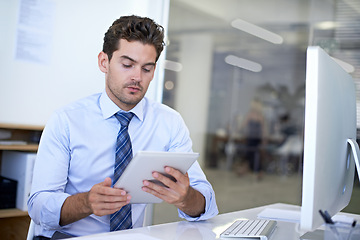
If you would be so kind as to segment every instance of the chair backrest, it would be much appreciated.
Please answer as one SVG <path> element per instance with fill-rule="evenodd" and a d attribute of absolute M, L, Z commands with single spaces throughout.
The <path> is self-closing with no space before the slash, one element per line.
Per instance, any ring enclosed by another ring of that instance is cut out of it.
<path fill-rule="evenodd" d="M 147 226 L 151 226 L 153 223 L 154 204 L 147 204 L 146 208 L 145 209 L 145 213 L 143 226 L 145 227 Z"/>
<path fill-rule="evenodd" d="M 28 232 L 27 236 L 27 240 L 33 240 L 35 232 L 34 234 L 34 232 L 35 224 L 32 219 L 31 219 Z"/>

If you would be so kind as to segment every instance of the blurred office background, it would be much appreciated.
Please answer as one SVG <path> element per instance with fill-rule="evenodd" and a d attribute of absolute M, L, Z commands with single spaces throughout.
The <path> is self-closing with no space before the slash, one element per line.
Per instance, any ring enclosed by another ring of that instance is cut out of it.
<path fill-rule="evenodd" d="M 154 18 L 167 29 L 167 44 L 166 51 L 159 61 L 158 73 L 151 85 L 152 96 L 180 112 L 189 128 L 193 142 L 193 150 L 201 154 L 200 163 L 215 190 L 220 213 L 224 213 L 279 202 L 301 205 L 302 168 L 306 59 L 306 50 L 308 45 L 319 45 L 335 58 L 341 60 L 353 77 L 358 87 L 360 79 L 360 0 L 150 0 L 109 0 L 105 1 L 95 0 L 16 0 L 0 0 L 0 32 L 4 33 L 0 39 L 2 76 L 0 80 L 0 123 L 33 124 L 43 124 L 53 110 L 75 99 L 103 90 L 103 75 L 98 69 L 96 56 L 101 49 L 103 34 L 116 17 L 126 14 L 137 14 Z M 155 205 L 154 224 L 180 220 L 174 207 L 163 203 Z M 351 202 L 345 211 L 360 214 L 360 187 L 356 180 Z"/>
<path fill-rule="evenodd" d="M 356 0 L 208 0 L 171 0 L 170 4 L 167 46 L 163 95 L 163 102 L 179 111 L 189 127 L 194 144 L 193 150 L 201 153 L 201 163 L 215 190 L 220 213 L 228 212 L 278 202 L 301 205 L 302 167 L 306 63 L 306 50 L 308 45 L 319 45 L 333 57 L 340 60 L 354 78 L 355 84 L 359 86 L 360 74 L 360 1 Z M 176 212 L 171 206 L 162 203 L 155 206 L 154 223 L 159 223 L 178 220 Z M 344 211 L 360 213 L 360 188 L 357 180 L 350 205 Z M 267 31 L 270 37 L 265 39 L 258 36 Z"/>

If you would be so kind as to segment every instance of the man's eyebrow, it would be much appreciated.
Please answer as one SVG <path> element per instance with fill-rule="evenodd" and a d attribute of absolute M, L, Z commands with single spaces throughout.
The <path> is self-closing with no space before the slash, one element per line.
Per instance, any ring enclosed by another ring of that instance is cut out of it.
<path fill-rule="evenodd" d="M 126 59 L 132 61 L 133 62 L 137 62 L 137 61 L 126 55 L 122 55 L 120 58 Z"/>
<path fill-rule="evenodd" d="M 126 55 L 123 55 L 119 58 L 126 59 L 135 63 L 136 63 L 138 62 L 134 59 Z M 157 64 L 154 62 L 150 62 L 145 64 L 144 65 L 144 66 L 149 65 L 155 66 Z"/>

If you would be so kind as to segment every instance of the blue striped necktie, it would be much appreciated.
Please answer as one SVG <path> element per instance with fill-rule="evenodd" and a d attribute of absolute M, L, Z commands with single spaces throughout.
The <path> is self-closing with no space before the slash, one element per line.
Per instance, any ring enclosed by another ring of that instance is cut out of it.
<path fill-rule="evenodd" d="M 121 127 L 117 137 L 116 149 L 115 158 L 114 177 L 113 184 L 117 181 L 131 160 L 132 158 L 132 147 L 130 138 L 128 132 L 128 125 L 134 114 L 126 112 L 118 112 L 115 116 L 121 124 Z M 124 206 L 118 211 L 110 215 L 110 231 L 115 231 L 132 228 L 131 204 L 129 204 Z"/>

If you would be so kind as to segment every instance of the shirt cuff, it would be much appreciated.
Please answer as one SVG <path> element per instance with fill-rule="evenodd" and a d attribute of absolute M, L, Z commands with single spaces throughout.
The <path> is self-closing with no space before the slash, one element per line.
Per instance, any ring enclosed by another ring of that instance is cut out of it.
<path fill-rule="evenodd" d="M 195 187 L 193 187 L 193 188 L 201 193 L 205 198 L 205 212 L 199 216 L 197 217 L 192 217 L 190 216 L 178 209 L 179 217 L 186 219 L 188 221 L 197 221 L 206 220 L 211 218 L 215 216 L 219 213 L 218 210 L 216 203 L 214 192 L 206 189 L 198 189 Z"/>
<path fill-rule="evenodd" d="M 41 209 L 40 223 L 44 229 L 49 230 L 60 229 L 61 227 L 59 224 L 60 219 L 61 209 L 66 198 L 70 196 L 69 194 L 63 193 L 52 193 L 50 197 L 48 197 L 46 201 L 44 203 Z"/>

